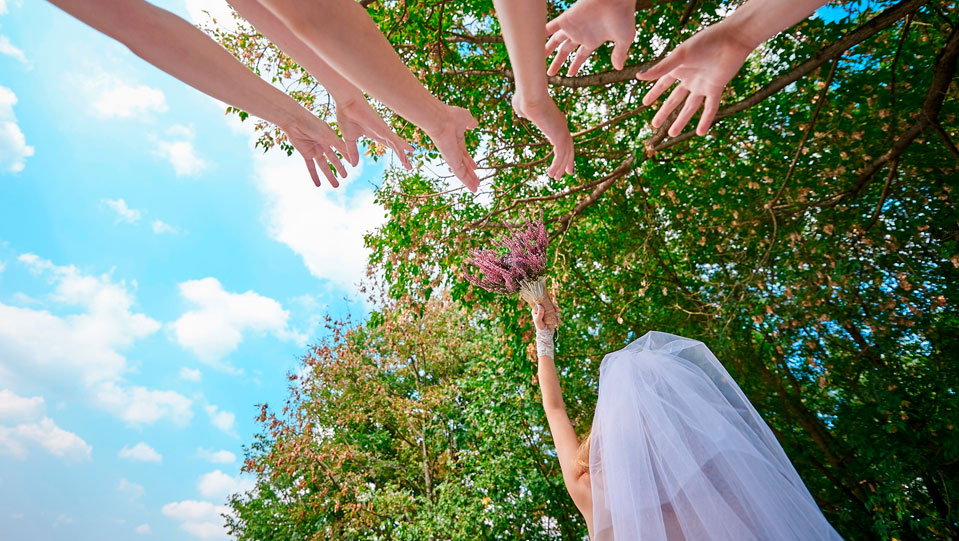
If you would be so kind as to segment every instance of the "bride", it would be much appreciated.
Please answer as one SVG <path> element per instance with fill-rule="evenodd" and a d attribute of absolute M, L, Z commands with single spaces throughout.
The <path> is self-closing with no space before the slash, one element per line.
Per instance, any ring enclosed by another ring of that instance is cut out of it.
<path fill-rule="evenodd" d="M 623 349 L 606 355 L 601 364 L 598 400 L 590 433 L 581 445 L 567 415 L 558 380 L 553 353 L 553 330 L 545 326 L 542 304 L 534 312 L 539 377 L 543 403 L 567 489 L 585 519 L 591 540 L 693 541 L 708 540 L 829 540 L 842 539 L 826 520 L 771 431 L 721 364 L 702 342 L 652 330 Z"/>

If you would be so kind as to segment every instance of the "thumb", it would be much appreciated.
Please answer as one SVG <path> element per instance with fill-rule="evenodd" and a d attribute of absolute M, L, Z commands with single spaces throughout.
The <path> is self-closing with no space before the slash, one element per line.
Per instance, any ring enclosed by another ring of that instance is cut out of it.
<path fill-rule="evenodd" d="M 637 73 L 636 78 L 640 80 L 655 80 L 670 72 L 679 62 L 678 57 L 675 53 L 671 53 L 666 58 L 647 70 Z"/>
<path fill-rule="evenodd" d="M 622 70 L 624 67 L 626 59 L 627 59 L 630 42 L 619 41 L 615 42 L 611 57 L 613 67 L 617 70 Z"/>

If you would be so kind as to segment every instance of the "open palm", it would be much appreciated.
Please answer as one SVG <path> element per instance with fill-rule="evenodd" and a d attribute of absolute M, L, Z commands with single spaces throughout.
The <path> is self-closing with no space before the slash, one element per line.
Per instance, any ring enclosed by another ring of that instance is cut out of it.
<path fill-rule="evenodd" d="M 678 135 L 702 105 L 703 111 L 695 133 L 705 135 L 716 115 L 724 88 L 740 69 L 753 48 L 736 38 L 735 34 L 719 23 L 700 32 L 681 44 L 664 59 L 647 71 L 635 75 L 639 80 L 658 80 L 643 99 L 643 105 L 650 105 L 677 81 L 677 85 L 654 117 L 652 123 L 658 129 L 679 105 L 685 102 L 676 119 L 669 128 L 668 134 L 674 137 Z"/>
<path fill-rule="evenodd" d="M 413 152 L 413 147 L 395 133 L 365 100 L 357 100 L 336 105 L 337 122 L 347 148 L 347 157 L 354 166 L 358 163 L 359 157 L 357 142 L 360 136 L 365 136 L 392 149 L 403 164 L 407 169 L 411 168 L 408 153 Z"/>
<path fill-rule="evenodd" d="M 556 75 L 571 53 L 575 50 L 575 56 L 567 72 L 568 77 L 575 75 L 593 52 L 607 41 L 613 41 L 612 63 L 615 69 L 623 69 L 629 48 L 636 34 L 635 19 L 635 2 L 631 0 L 580 0 L 558 17 L 547 23 L 546 32 L 550 37 L 546 46 L 547 57 L 555 51 L 556 55 L 548 69 L 548 75 Z"/>

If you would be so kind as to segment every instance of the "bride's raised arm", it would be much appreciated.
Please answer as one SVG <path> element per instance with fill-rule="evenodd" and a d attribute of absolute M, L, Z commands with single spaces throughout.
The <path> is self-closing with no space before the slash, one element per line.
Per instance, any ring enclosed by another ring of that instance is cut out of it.
<path fill-rule="evenodd" d="M 534 322 L 536 329 L 536 342 L 538 358 L 538 379 L 541 391 L 543 404 L 567 489 L 577 507 L 589 523 L 592 512 L 592 500 L 588 478 L 579 462 L 579 451 L 580 443 L 568 417 L 554 361 L 553 329 L 548 328 L 544 320 L 544 309 L 540 304 L 533 313 Z"/>

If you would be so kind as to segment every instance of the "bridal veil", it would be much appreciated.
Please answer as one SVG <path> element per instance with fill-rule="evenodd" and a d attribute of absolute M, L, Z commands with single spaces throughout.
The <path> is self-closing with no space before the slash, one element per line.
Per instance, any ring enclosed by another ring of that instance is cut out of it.
<path fill-rule="evenodd" d="M 598 401 L 594 417 L 590 457 L 595 541 L 812 540 L 842 539 L 830 526 L 767 425 L 710 350 L 701 342 L 661 332 L 650 332 L 623 349 L 606 356 L 601 365 Z"/>

